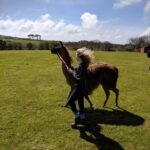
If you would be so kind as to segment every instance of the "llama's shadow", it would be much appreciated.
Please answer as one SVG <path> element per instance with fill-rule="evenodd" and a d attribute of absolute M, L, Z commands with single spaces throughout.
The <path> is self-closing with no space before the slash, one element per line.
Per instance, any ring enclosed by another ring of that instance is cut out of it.
<path fill-rule="evenodd" d="M 86 110 L 87 115 L 88 119 L 91 123 L 91 120 L 93 123 L 93 121 L 98 124 L 98 123 L 103 124 L 117 125 L 134 126 L 142 125 L 145 121 L 145 119 L 124 109 L 112 109 L 110 108 L 109 110 L 103 109 L 99 110 L 101 109 L 96 109 L 91 112 L 90 110 Z"/>

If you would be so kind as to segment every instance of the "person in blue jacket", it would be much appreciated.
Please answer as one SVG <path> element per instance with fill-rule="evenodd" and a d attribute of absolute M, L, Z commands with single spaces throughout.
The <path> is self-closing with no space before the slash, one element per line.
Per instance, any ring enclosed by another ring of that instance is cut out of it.
<path fill-rule="evenodd" d="M 85 125 L 86 123 L 85 113 L 84 104 L 84 96 L 86 92 L 87 88 L 87 68 L 89 64 L 91 61 L 91 51 L 90 51 L 85 48 L 80 48 L 82 49 L 78 49 L 76 55 L 77 55 L 77 59 L 79 63 L 78 67 L 77 68 L 73 70 L 67 66 L 66 67 L 70 74 L 74 77 L 75 81 L 76 81 L 73 89 L 71 93 L 68 97 L 68 101 L 67 103 L 69 104 L 72 111 L 74 115 L 75 119 L 74 118 L 74 123 L 71 124 L 72 128 L 75 128 L 78 124 L 82 124 Z M 79 110 L 79 114 L 76 107 L 75 101 L 77 101 L 78 99 Z"/>

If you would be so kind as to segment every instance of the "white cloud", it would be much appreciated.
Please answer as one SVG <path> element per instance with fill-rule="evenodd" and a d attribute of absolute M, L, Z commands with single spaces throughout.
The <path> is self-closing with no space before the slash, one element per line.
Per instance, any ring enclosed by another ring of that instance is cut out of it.
<path fill-rule="evenodd" d="M 150 35 L 150 27 L 146 29 L 140 36 Z"/>
<path fill-rule="evenodd" d="M 150 13 L 150 0 L 148 0 L 145 6 L 144 10 L 146 13 Z"/>
<path fill-rule="evenodd" d="M 43 21 L 52 19 L 51 18 L 51 16 L 47 13 L 43 15 L 39 18 Z"/>
<path fill-rule="evenodd" d="M 143 0 L 118 0 L 114 3 L 113 7 L 116 8 L 123 8 L 127 6 L 129 6 L 140 2 Z"/>
<path fill-rule="evenodd" d="M 82 24 L 82 27 L 85 28 L 89 29 L 95 27 L 97 25 L 98 21 L 98 19 L 96 15 L 94 14 L 92 14 L 88 12 L 87 12 L 81 15 Z"/>
<path fill-rule="evenodd" d="M 66 26 L 66 31 L 70 34 L 76 34 L 81 33 L 81 28 L 78 26 L 72 25 L 74 24 L 70 24 Z"/>
<path fill-rule="evenodd" d="M 81 24 L 79 25 L 72 24 L 70 23 L 66 23 L 66 21 L 62 19 L 57 21 L 55 20 L 48 14 L 41 16 L 35 20 L 25 19 L 21 19 L 15 20 L 9 17 L 4 18 L 4 17 L 0 18 L 0 34 L 21 37 L 27 37 L 28 34 L 38 34 L 42 35 L 42 39 L 53 40 L 73 41 L 86 40 L 92 40 L 109 41 L 113 43 L 125 43 L 127 42 L 129 38 L 138 36 L 143 30 L 136 28 L 122 27 L 116 26 L 118 19 L 114 18 L 115 19 L 101 20 L 100 22 L 95 14 L 87 13 L 87 12 L 81 15 Z"/>
<path fill-rule="evenodd" d="M 62 36 L 62 34 L 77 34 L 81 32 L 81 31 L 80 27 L 72 24 L 66 24 L 64 20 L 54 21 L 49 14 L 46 14 L 39 17 L 39 18 L 35 20 L 25 19 L 13 20 L 13 19 L 9 17 L 5 18 L 0 18 L 0 34 L 15 36 L 23 37 L 27 37 L 27 35 L 32 33 L 33 34 L 40 34 L 45 38 L 51 38 L 55 37 L 56 38 L 58 36 Z"/>

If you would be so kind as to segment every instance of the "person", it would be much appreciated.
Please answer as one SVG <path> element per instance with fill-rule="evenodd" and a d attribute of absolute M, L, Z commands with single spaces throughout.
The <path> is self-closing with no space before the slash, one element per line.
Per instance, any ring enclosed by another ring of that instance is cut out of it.
<path fill-rule="evenodd" d="M 69 73 L 73 76 L 75 80 L 75 84 L 73 89 L 71 93 L 70 93 L 68 97 L 68 101 L 67 102 L 71 109 L 74 115 L 74 123 L 71 124 L 72 128 L 74 128 L 79 124 L 87 125 L 86 124 L 85 112 L 84 105 L 84 96 L 86 92 L 87 88 L 87 73 L 88 75 L 87 68 L 88 66 L 91 61 L 91 51 L 90 51 L 85 48 L 80 48 L 82 49 L 78 49 L 76 53 L 76 56 L 79 64 L 78 67 L 73 70 L 67 66 L 66 66 Z M 75 101 L 77 101 L 78 99 L 79 113 L 78 112 L 76 106 Z"/>

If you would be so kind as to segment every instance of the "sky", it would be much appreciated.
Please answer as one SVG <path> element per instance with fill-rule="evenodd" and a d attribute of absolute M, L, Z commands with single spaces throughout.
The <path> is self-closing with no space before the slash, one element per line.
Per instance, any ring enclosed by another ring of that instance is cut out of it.
<path fill-rule="evenodd" d="M 150 0 L 0 0 L 0 35 L 6 35 L 13 36 L 22 37 L 26 38 L 28 34 L 40 34 L 42 37 L 42 39 L 49 40 L 74 41 L 89 40 L 108 41 L 112 43 L 124 44 L 128 42 L 130 38 L 138 37 L 145 35 L 150 35 Z"/>

